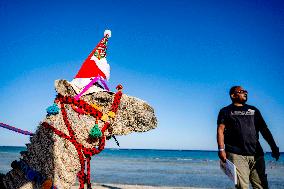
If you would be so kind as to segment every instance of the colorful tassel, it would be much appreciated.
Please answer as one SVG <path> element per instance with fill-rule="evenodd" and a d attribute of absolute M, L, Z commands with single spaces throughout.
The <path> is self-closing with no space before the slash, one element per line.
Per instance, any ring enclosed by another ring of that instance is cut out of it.
<path fill-rule="evenodd" d="M 102 137 L 102 133 L 98 126 L 97 122 L 92 129 L 91 128 L 90 134 L 89 134 L 91 138 L 98 138 Z"/>
<path fill-rule="evenodd" d="M 59 109 L 56 103 L 52 104 L 54 105 L 48 107 L 46 110 L 48 115 L 55 115 L 59 113 Z"/>
<path fill-rule="evenodd" d="M 47 181 L 46 179 L 44 183 L 43 183 L 41 188 L 44 189 L 50 189 L 51 188 L 53 184 L 51 180 L 49 178 Z"/>

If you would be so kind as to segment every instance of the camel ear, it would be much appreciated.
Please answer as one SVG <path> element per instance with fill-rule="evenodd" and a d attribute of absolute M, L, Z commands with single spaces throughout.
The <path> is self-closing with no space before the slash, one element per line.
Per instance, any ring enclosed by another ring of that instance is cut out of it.
<path fill-rule="evenodd" d="M 76 94 L 75 90 L 73 88 L 69 82 L 65 80 L 55 80 L 55 89 L 57 92 L 58 93 L 64 96 L 75 96 Z"/>

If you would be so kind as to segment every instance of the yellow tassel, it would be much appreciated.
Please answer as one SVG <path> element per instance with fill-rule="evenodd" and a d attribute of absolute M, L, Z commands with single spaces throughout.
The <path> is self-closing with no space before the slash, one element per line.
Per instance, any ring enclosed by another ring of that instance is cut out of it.
<path fill-rule="evenodd" d="M 102 111 L 102 107 L 99 106 L 95 104 L 92 104 L 91 106 L 96 109 L 100 111 Z"/>
<path fill-rule="evenodd" d="M 108 114 L 109 117 L 114 118 L 115 118 L 115 113 L 113 111 L 109 111 Z"/>
<path fill-rule="evenodd" d="M 104 114 L 101 118 L 102 121 L 105 122 L 108 120 L 108 115 Z"/>

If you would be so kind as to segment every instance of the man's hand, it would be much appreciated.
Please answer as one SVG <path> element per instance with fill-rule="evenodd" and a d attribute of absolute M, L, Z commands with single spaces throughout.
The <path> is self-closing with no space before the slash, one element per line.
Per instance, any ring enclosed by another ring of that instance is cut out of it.
<path fill-rule="evenodd" d="M 223 149 L 223 151 L 219 151 L 218 154 L 219 157 L 221 161 L 225 162 L 226 160 L 226 153 Z"/>
<path fill-rule="evenodd" d="M 272 152 L 271 156 L 276 159 L 276 161 L 279 159 L 280 155 L 279 149 L 280 148 L 276 147 L 272 149 Z"/>

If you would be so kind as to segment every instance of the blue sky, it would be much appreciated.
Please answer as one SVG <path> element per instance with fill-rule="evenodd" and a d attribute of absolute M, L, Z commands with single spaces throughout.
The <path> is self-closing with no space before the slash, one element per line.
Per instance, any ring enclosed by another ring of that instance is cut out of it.
<path fill-rule="evenodd" d="M 284 151 L 284 96 L 284 73 L 284 3 L 280 1 L 215 1 L 159 0 L 133 1 L 129 0 L 121 1 L 116 0 L 102 1 L 38 1 L 0 0 L 0 66 L 0 92 L 0 121 L 20 128 L 34 132 L 38 123 L 45 117 L 45 108 L 52 104 L 55 95 L 54 80 L 59 79 L 72 80 L 85 59 L 101 38 L 105 29 L 112 29 L 112 37 L 109 41 L 108 60 L 111 66 L 111 76 L 109 84 L 113 90 L 118 83 L 123 84 L 125 93 L 145 100 L 154 107 L 158 118 L 158 128 L 146 133 L 132 134 L 128 136 L 118 137 L 122 148 L 187 149 L 216 150 L 216 118 L 220 108 L 231 103 L 227 92 L 232 85 L 241 85 L 249 91 L 248 103 L 260 109 L 281 151 Z M 0 128 L 0 145 L 25 145 L 29 138 Z M 261 139 L 264 149 L 270 150 L 267 144 Z M 115 142 L 109 141 L 107 147 L 115 147 Z"/>

